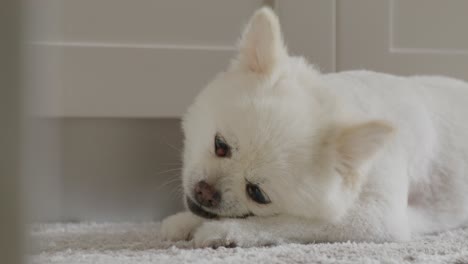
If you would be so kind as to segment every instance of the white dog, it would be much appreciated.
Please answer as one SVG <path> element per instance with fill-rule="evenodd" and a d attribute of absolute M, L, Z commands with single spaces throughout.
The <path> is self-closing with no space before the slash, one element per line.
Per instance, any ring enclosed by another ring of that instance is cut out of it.
<path fill-rule="evenodd" d="M 302 58 L 289 56 L 283 42 L 278 19 L 270 9 L 262 8 L 255 13 L 241 38 L 238 55 L 227 71 L 220 74 L 199 94 L 183 120 L 185 139 L 183 179 L 186 206 L 192 212 L 184 212 L 168 217 L 162 224 L 162 237 L 171 240 L 193 239 L 195 246 L 258 246 L 292 242 L 301 243 L 331 241 L 399 241 L 409 239 L 411 235 L 444 230 L 468 224 L 468 84 L 457 80 L 441 77 L 400 77 L 365 71 L 321 74 Z"/>

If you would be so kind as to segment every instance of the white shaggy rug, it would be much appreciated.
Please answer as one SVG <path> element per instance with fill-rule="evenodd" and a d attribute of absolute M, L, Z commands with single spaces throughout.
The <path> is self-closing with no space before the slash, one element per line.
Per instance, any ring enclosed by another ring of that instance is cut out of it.
<path fill-rule="evenodd" d="M 246 248 L 191 249 L 190 242 L 180 242 L 173 244 L 159 240 L 159 223 L 80 223 L 78 224 L 47 224 L 34 226 L 32 231 L 33 249 L 28 262 L 35 264 L 49 263 L 84 264 L 90 263 L 101 264 L 140 263 L 145 264 L 174 263 L 256 263 L 370 263 L 443 263 L 468 264 L 468 229 L 458 229 L 435 235 L 429 235 L 417 238 L 410 242 L 378 244 L 368 243 L 353 243 L 313 244 L 305 245 L 293 244 L 260 248 Z"/>

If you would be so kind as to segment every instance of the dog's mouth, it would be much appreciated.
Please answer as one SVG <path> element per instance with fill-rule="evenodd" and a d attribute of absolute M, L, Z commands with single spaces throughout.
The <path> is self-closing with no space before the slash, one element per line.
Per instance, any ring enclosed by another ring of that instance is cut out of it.
<path fill-rule="evenodd" d="M 193 201 L 187 196 L 186 199 L 187 205 L 189 210 L 196 215 L 201 217 L 209 219 L 213 219 L 218 218 L 218 215 L 214 213 L 210 212 L 209 212 L 204 209 L 199 205 Z"/>
<path fill-rule="evenodd" d="M 255 215 L 253 213 L 249 213 L 241 215 L 235 216 L 221 216 L 217 214 L 207 211 L 201 206 L 195 202 L 190 198 L 186 195 L 186 201 L 188 209 L 194 214 L 203 218 L 209 219 L 228 218 L 245 218 L 250 217 Z"/>

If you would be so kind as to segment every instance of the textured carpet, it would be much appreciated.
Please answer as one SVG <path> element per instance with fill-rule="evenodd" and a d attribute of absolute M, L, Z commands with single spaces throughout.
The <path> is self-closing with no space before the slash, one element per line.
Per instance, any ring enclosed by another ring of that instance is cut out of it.
<path fill-rule="evenodd" d="M 445 263 L 468 264 L 468 229 L 459 229 L 437 234 L 419 237 L 405 243 L 388 243 L 384 244 L 358 243 L 311 244 L 307 245 L 291 244 L 272 247 L 256 248 L 246 248 L 192 249 L 190 242 L 169 243 L 159 240 L 159 223 L 81 223 L 77 224 L 51 224 L 37 225 L 32 228 L 32 252 L 29 257 L 29 263 L 54 263 L 79 264 L 92 263 L 98 264 L 105 263 L 117 264 L 124 263 L 172 263 L 256 263 L 370 263 Z"/>

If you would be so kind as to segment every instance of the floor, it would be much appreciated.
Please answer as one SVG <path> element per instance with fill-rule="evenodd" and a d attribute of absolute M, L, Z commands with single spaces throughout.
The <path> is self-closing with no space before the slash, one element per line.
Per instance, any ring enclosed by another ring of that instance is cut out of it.
<path fill-rule="evenodd" d="M 292 244 L 259 248 L 246 248 L 192 249 L 190 242 L 171 243 L 159 240 L 159 223 L 155 222 L 148 223 L 69 223 L 33 225 L 32 230 L 32 246 L 28 262 L 33 264 L 52 263 L 82 264 L 93 263 L 97 264 L 106 263 L 118 264 L 123 263 L 172 263 L 256 263 L 359 263 L 445 263 L 468 264 L 468 229 L 460 229 L 416 238 L 409 242 L 380 244 L 368 243 L 353 243 L 315 244 L 304 245 Z"/>

